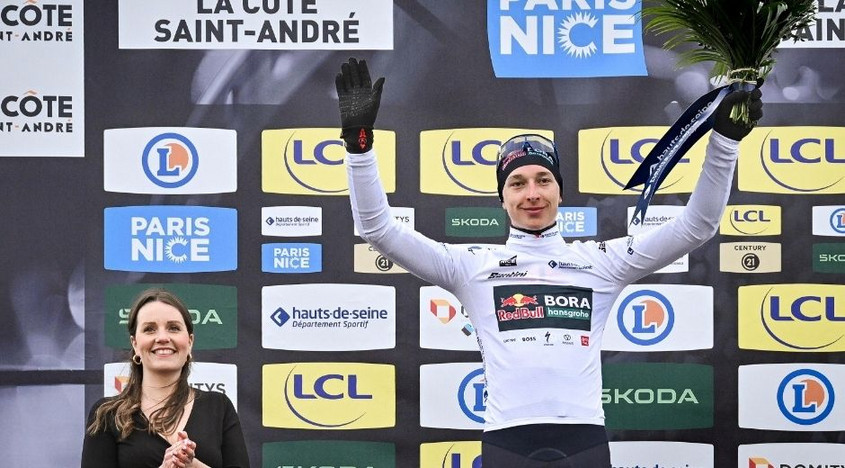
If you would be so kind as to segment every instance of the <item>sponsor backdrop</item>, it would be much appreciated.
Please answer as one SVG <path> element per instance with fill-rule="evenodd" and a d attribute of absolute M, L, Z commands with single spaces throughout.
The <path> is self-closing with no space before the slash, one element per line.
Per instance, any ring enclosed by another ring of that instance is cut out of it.
<path fill-rule="evenodd" d="M 193 387 L 226 393 L 238 408 L 254 467 L 401 467 L 480 468 L 480 435 L 485 407 L 483 370 L 473 327 L 457 297 L 414 277 L 362 241 L 352 226 L 333 77 L 350 54 L 366 58 L 375 76 L 387 76 L 375 137 L 381 176 L 396 219 L 436 239 L 480 248 L 503 241 L 508 222 L 495 195 L 494 169 L 497 144 L 517 133 L 536 132 L 555 139 L 562 159 L 565 204 L 556 219 L 567 242 L 625 237 L 636 192 L 621 188 L 663 132 L 691 102 L 711 88 L 706 64 L 676 70 L 674 56 L 660 48 L 664 38 L 643 36 L 639 1 L 246 0 L 121 0 L 110 2 L 0 0 L 0 52 L 8 64 L 0 72 L 0 220 L 0 315 L 5 331 L 0 347 L 0 449 L 8 466 L 73 466 L 78 464 L 86 412 L 98 397 L 117 393 L 125 382 L 128 311 L 137 292 L 154 284 L 169 287 L 187 301 L 196 330 Z M 841 110 L 845 100 L 841 2 L 819 1 L 819 20 L 803 33 L 808 41 L 779 49 L 777 66 L 763 86 L 765 118 L 742 145 L 733 191 L 718 233 L 707 245 L 624 290 L 609 315 L 603 347 L 605 405 L 615 467 L 761 467 L 840 466 L 845 445 L 845 373 L 838 362 L 845 347 L 845 127 Z M 658 193 L 641 230 L 654 228 L 676 217 L 697 181 L 705 150 L 702 142 L 692 148 Z M 578 334 L 561 330 L 561 344 L 580 345 Z M 48 420 L 56 435 L 44 445 L 42 431 Z"/>

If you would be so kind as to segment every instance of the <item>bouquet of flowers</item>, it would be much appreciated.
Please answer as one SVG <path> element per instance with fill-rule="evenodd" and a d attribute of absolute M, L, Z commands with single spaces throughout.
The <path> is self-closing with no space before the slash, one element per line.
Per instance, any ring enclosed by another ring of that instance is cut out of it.
<path fill-rule="evenodd" d="M 674 49 L 684 44 L 693 45 L 680 51 L 678 67 L 708 61 L 714 62 L 712 74 L 730 83 L 739 81 L 757 84 L 770 72 L 775 62 L 773 55 L 777 46 L 786 39 L 802 40 L 802 32 L 813 23 L 816 12 L 816 0 L 677 0 L 647 1 L 641 13 L 646 20 L 645 30 L 659 34 L 674 34 L 662 45 L 666 49 Z M 751 125 L 746 106 L 741 102 L 733 108 L 731 116 L 735 122 Z"/>

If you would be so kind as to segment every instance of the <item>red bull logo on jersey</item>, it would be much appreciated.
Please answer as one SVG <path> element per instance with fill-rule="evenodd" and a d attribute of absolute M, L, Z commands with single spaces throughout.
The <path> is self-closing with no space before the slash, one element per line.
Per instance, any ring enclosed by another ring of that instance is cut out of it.
<path fill-rule="evenodd" d="M 561 328 L 587 331 L 591 329 L 590 323 L 592 314 L 592 289 L 562 286 L 534 285 L 518 286 L 504 285 L 494 287 L 495 312 L 500 331 L 520 329 L 549 328 Z"/>

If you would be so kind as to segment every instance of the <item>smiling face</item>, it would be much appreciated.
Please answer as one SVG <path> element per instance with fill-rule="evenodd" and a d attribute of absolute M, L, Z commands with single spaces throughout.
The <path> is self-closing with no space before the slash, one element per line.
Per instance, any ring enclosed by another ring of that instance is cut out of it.
<path fill-rule="evenodd" d="M 139 356 L 145 373 L 151 372 L 162 375 L 171 374 L 179 374 L 187 361 L 192 349 L 193 335 L 189 331 L 182 313 L 174 306 L 158 301 L 150 301 L 138 309 L 136 327 L 130 339 L 134 353 Z"/>
<path fill-rule="evenodd" d="M 545 228 L 553 224 L 557 214 L 557 206 L 561 203 L 560 188 L 551 171 L 541 165 L 528 165 L 519 167 L 511 172 L 505 181 L 502 192 L 503 202 L 502 206 L 506 211 L 513 226 L 527 230 L 537 230 Z"/>

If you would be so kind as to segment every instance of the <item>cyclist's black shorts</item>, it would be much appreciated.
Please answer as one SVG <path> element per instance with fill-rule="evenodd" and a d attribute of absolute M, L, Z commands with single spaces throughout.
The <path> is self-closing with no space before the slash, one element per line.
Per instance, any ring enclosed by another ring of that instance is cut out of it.
<path fill-rule="evenodd" d="M 607 468 L 611 466 L 609 446 L 606 432 L 604 426 L 583 424 L 532 424 L 491 431 L 485 431 L 482 435 L 482 468 Z"/>

